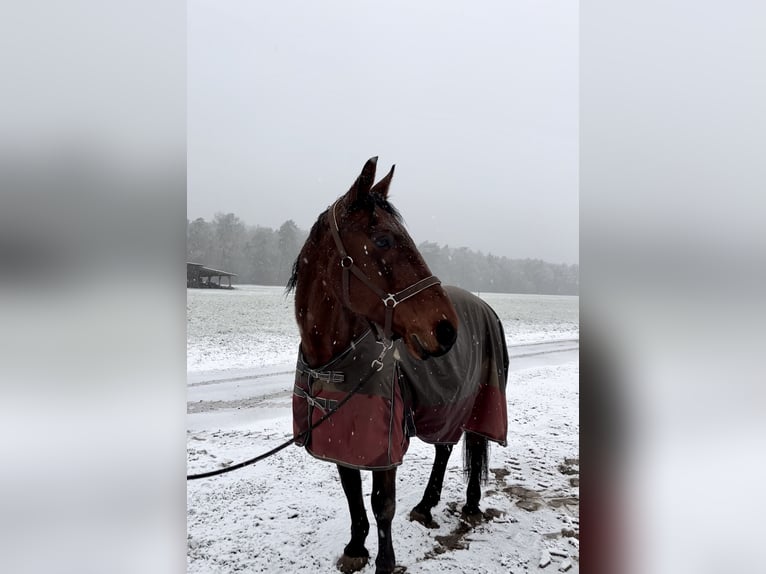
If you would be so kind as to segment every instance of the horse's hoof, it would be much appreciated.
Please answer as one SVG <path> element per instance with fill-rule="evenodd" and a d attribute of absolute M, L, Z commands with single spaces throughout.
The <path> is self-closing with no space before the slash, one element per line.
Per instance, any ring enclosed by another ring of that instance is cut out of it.
<path fill-rule="evenodd" d="M 421 524 L 425 527 L 431 529 L 435 529 L 439 528 L 439 524 L 433 520 L 432 516 L 430 512 L 423 513 L 415 508 L 410 513 L 409 517 L 410 521 L 415 521 Z"/>
<path fill-rule="evenodd" d="M 339 571 L 345 574 L 356 572 L 362 569 L 367 565 L 369 558 L 367 557 L 350 557 L 344 554 L 338 559 L 336 565 Z"/>
<path fill-rule="evenodd" d="M 462 509 L 461 514 L 461 518 L 465 521 L 471 526 L 475 526 L 481 523 L 484 517 L 480 509 L 476 505 L 476 507 L 465 505 Z"/>
<path fill-rule="evenodd" d="M 376 574 L 403 574 L 407 569 L 406 567 L 401 565 L 396 565 L 393 570 L 377 570 L 376 568 Z"/>

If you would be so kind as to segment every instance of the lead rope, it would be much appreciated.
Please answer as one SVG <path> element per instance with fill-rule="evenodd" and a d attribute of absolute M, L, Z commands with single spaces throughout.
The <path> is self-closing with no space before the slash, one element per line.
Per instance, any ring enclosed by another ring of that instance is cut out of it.
<path fill-rule="evenodd" d="M 230 472 L 259 462 L 279 452 L 294 443 L 298 440 L 307 437 L 309 433 L 323 423 L 333 415 L 344 405 L 370 380 L 372 376 L 383 368 L 383 360 L 386 354 L 393 346 L 393 341 L 377 341 L 384 346 L 378 358 L 372 361 L 370 373 L 365 377 L 331 410 L 324 415 L 307 430 L 297 436 L 266 452 L 253 458 L 244 461 L 224 468 L 186 476 L 187 481 L 206 478 Z"/>

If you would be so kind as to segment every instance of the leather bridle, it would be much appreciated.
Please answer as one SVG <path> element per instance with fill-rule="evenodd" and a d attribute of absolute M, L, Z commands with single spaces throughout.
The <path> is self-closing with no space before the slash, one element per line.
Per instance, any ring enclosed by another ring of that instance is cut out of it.
<path fill-rule="evenodd" d="M 342 269 L 342 289 L 345 306 L 350 307 L 350 274 L 352 273 L 368 288 L 380 298 L 386 310 L 384 329 L 384 336 L 389 340 L 393 337 L 392 326 L 394 308 L 400 303 L 429 288 L 441 284 L 440 280 L 432 275 L 418 281 L 406 288 L 396 293 L 387 293 L 373 283 L 355 263 L 346 251 L 340 236 L 335 210 L 340 198 L 330 207 L 331 219 L 330 230 L 340 255 L 340 265 Z"/>

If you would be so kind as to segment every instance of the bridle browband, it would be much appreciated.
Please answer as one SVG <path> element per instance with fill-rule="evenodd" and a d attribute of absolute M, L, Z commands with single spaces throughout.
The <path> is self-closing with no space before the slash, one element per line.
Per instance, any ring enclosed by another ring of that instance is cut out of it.
<path fill-rule="evenodd" d="M 387 293 L 374 284 L 354 262 L 352 258 L 348 255 L 341 240 L 335 210 L 340 198 L 330 208 L 332 219 L 330 230 L 340 255 L 340 265 L 342 269 L 342 289 L 345 306 L 350 307 L 350 274 L 353 273 L 359 280 L 379 297 L 386 309 L 384 329 L 384 336 L 390 340 L 393 335 L 392 329 L 393 313 L 394 309 L 397 305 L 430 287 L 441 284 L 440 280 L 432 275 L 422 279 L 408 287 L 396 293 Z"/>

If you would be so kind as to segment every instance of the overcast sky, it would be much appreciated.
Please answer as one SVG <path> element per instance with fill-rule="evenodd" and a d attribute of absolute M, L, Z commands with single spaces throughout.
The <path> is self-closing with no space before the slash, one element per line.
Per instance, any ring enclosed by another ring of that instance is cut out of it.
<path fill-rule="evenodd" d="M 389 199 L 400 209 L 415 242 L 429 241 L 516 258 L 539 258 L 554 262 L 578 263 L 578 3 L 570 0 L 373 2 L 369 1 L 273 2 L 190 0 L 188 8 L 188 217 L 211 219 L 215 212 L 233 212 L 248 224 L 276 228 L 289 218 L 308 230 L 320 212 L 348 189 L 368 157 L 379 155 L 379 176 L 397 164 Z"/>

